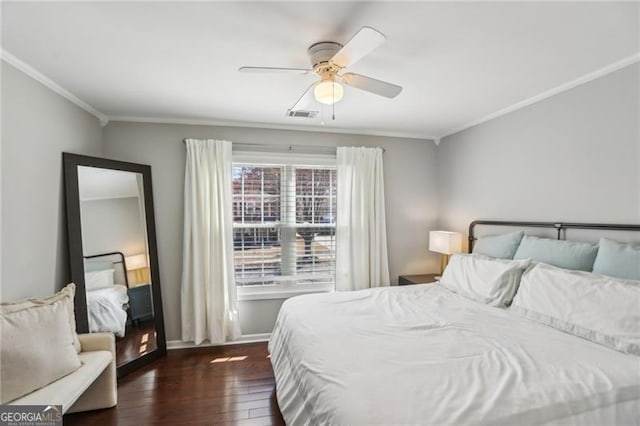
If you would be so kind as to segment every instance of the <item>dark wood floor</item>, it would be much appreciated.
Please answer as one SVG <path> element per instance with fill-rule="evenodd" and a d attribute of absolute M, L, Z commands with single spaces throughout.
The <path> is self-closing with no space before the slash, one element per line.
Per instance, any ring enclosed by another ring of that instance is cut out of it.
<path fill-rule="evenodd" d="M 284 425 L 275 397 L 275 382 L 265 342 L 241 345 L 168 351 L 167 356 L 120 379 L 118 383 L 118 405 L 114 408 L 64 416 L 64 425 L 210 425 L 214 424 L 245 425 Z"/>
<path fill-rule="evenodd" d="M 157 342 L 154 320 L 148 320 L 137 324 L 131 324 L 126 327 L 125 337 L 120 338 L 116 338 L 116 361 L 118 366 L 140 357 L 140 356 L 157 349 Z"/>

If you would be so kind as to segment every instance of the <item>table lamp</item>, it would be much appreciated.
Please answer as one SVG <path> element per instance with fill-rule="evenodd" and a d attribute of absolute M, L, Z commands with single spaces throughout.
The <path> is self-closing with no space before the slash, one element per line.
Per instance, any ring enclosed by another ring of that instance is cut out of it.
<path fill-rule="evenodd" d="M 435 252 L 442 254 L 441 259 L 441 265 L 440 274 L 442 274 L 448 262 L 449 255 L 459 253 L 461 252 L 462 240 L 462 236 L 459 232 L 439 231 L 429 231 L 429 250 Z"/>
<path fill-rule="evenodd" d="M 147 264 L 147 255 L 143 253 L 143 254 L 128 256 L 125 259 L 126 271 L 131 271 L 135 282 L 132 284 L 140 284 L 147 280 L 148 271 Z"/>

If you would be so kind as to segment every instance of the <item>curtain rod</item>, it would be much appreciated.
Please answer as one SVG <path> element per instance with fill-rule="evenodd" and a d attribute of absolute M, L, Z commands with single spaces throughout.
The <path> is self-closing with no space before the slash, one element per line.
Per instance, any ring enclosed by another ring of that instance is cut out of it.
<path fill-rule="evenodd" d="M 307 145 L 285 144 L 268 144 L 246 143 L 233 143 L 233 147 L 241 150 L 244 148 L 260 148 L 265 149 L 270 148 L 287 152 L 292 152 L 296 151 L 300 153 L 318 151 L 322 151 L 335 154 L 337 147 L 317 145 Z M 185 138 L 181 141 L 186 144 L 186 140 L 192 138 Z M 384 154 L 387 151 L 383 148 L 380 148 Z"/>

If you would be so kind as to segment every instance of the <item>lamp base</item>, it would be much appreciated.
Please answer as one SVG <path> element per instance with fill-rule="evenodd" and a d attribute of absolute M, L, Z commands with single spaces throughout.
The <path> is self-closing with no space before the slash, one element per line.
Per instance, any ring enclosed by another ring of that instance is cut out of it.
<path fill-rule="evenodd" d="M 442 275 L 448 263 L 449 259 L 449 255 L 445 254 L 442 254 L 441 257 L 440 274 Z"/>

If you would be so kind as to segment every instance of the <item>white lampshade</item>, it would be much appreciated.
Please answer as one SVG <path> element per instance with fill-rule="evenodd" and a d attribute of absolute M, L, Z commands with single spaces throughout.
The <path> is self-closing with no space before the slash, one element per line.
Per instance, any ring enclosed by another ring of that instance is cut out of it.
<path fill-rule="evenodd" d="M 459 232 L 439 231 L 429 231 L 429 250 L 435 252 L 449 255 L 461 252 L 462 240 L 462 236 Z"/>
<path fill-rule="evenodd" d="M 343 97 L 343 87 L 338 83 L 332 80 L 328 80 L 323 81 L 316 85 L 314 91 L 315 99 L 319 102 L 324 104 L 331 105 L 335 103 L 340 101 Z"/>
<path fill-rule="evenodd" d="M 125 258 L 126 269 L 130 271 L 130 270 L 134 270 L 143 268 L 147 266 L 147 254 L 140 254 L 138 255 L 129 256 Z"/>

